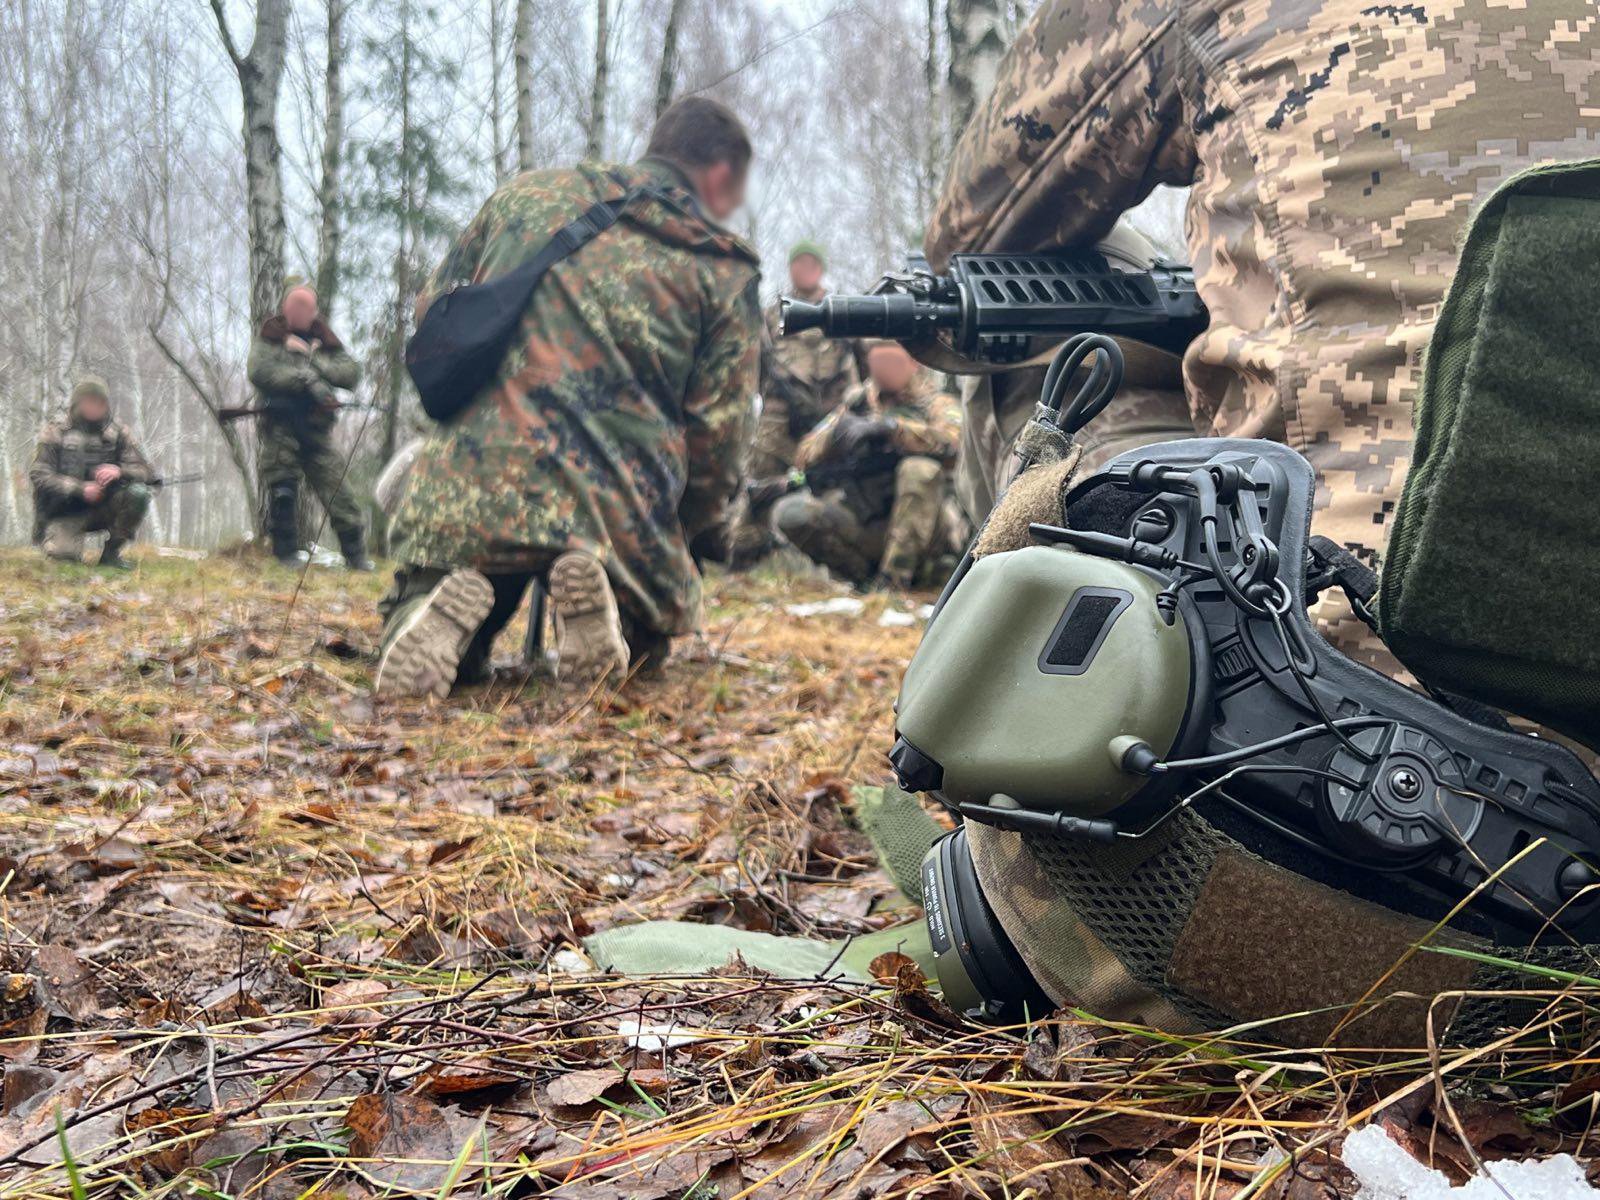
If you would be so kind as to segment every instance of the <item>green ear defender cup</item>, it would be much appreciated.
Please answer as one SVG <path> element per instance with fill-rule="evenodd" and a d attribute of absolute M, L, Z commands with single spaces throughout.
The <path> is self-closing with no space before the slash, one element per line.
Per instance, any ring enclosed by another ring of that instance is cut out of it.
<path fill-rule="evenodd" d="M 891 756 L 907 791 L 939 791 L 949 804 L 988 803 L 997 793 L 1011 797 L 1025 808 L 1095 819 L 1121 807 L 1150 781 L 1124 767 L 1119 749 L 1141 741 L 1163 757 L 1180 744 L 1190 712 L 1204 726 L 1209 672 L 1195 670 L 1194 645 L 1182 605 L 1164 614 L 1161 602 L 1166 581 L 1153 571 L 1058 546 L 1036 545 L 986 556 L 973 564 L 930 629 L 904 677 L 897 710 L 897 733 L 903 744 Z"/>
<path fill-rule="evenodd" d="M 1039 1017 L 1055 1007 L 1040 989 L 981 891 L 967 841 L 964 827 L 940 839 L 927 853 L 922 866 L 924 909 L 936 965 L 937 978 L 946 1003 L 959 1012 L 986 1020 L 1009 1022 Z"/>

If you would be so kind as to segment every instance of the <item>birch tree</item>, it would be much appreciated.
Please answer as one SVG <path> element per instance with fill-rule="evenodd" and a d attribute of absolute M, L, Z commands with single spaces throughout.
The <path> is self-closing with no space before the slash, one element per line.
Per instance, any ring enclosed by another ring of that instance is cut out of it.
<path fill-rule="evenodd" d="M 243 112 L 243 140 L 246 194 L 246 222 L 250 267 L 250 321 L 257 327 L 278 308 L 283 284 L 285 224 L 280 142 L 277 123 L 278 105 L 287 47 L 289 0 L 258 0 L 252 41 L 248 52 L 241 53 L 230 28 L 221 0 L 210 0 L 219 36 L 239 80 Z"/>
<path fill-rule="evenodd" d="M 318 262 L 315 283 L 322 311 L 333 313 L 341 280 L 341 245 L 343 214 L 342 168 L 345 150 L 343 73 L 345 56 L 344 13 L 346 0 L 326 0 L 327 44 L 324 96 L 323 139 L 317 201 L 319 212 Z"/>
<path fill-rule="evenodd" d="M 596 34 L 593 78 L 586 134 L 585 158 L 601 159 L 606 143 L 606 115 L 609 96 L 609 0 L 596 0 Z"/>

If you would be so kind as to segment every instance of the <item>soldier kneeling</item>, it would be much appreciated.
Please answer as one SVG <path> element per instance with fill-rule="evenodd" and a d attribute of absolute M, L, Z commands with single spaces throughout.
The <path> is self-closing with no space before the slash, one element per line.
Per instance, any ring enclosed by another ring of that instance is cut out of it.
<path fill-rule="evenodd" d="M 128 570 L 120 550 L 134 537 L 147 512 L 151 498 L 151 469 L 129 429 L 112 419 L 106 382 L 94 376 L 86 376 L 73 388 L 68 418 L 48 425 L 40 435 L 30 473 L 36 511 L 35 540 L 50 559 L 81 561 L 86 533 L 104 532 L 108 535 L 99 560 L 99 565 Z"/>
<path fill-rule="evenodd" d="M 777 529 L 808 557 L 857 585 L 879 580 L 899 589 L 937 582 L 940 571 L 949 568 L 958 533 L 946 502 L 958 438 L 957 401 L 935 389 L 927 374 L 898 342 L 873 342 L 868 351 L 869 381 L 852 389 L 843 402 L 802 441 L 797 458 L 808 488 L 782 498 L 773 512 Z"/>

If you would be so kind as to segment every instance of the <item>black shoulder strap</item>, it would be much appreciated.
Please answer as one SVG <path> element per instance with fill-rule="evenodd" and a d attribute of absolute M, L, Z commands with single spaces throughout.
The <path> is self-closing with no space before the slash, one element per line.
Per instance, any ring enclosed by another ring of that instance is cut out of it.
<path fill-rule="evenodd" d="M 657 184 L 651 183 L 633 186 L 617 197 L 596 203 L 557 231 L 534 257 L 507 276 L 525 287 L 526 296 L 530 297 L 545 273 L 551 268 L 574 253 L 616 223 L 632 203 L 647 196 L 669 201 Z"/>

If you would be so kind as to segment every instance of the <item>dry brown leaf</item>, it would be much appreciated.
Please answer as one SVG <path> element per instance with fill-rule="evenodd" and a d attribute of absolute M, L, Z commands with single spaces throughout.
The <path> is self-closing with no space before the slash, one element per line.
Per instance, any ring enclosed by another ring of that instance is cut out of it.
<path fill-rule="evenodd" d="M 439 1065 L 426 1072 L 421 1079 L 418 1089 L 425 1095 L 441 1098 L 507 1086 L 518 1081 L 520 1076 L 490 1063 L 485 1056 L 474 1056 L 461 1061 Z"/>
<path fill-rule="evenodd" d="M 898 951 L 888 951 L 875 957 L 869 964 L 869 971 L 875 979 L 885 983 L 895 982 L 901 970 L 909 967 L 917 970 L 918 965 L 914 959 Z"/>
<path fill-rule="evenodd" d="M 351 1132 L 350 1151 L 354 1157 L 369 1160 L 360 1167 L 365 1174 L 382 1185 L 431 1194 L 438 1191 L 475 1127 L 474 1123 L 459 1119 L 453 1120 L 442 1108 L 422 1096 L 367 1093 L 353 1100 L 345 1120 Z"/>
<path fill-rule="evenodd" d="M 993 1098 L 981 1091 L 975 1091 L 970 1098 L 968 1113 L 975 1141 L 983 1157 L 982 1166 L 998 1175 L 1011 1193 L 1030 1183 L 1043 1195 L 1068 1195 L 1072 1188 L 1083 1184 L 1081 1173 L 1068 1166 L 1073 1155 L 1051 1136 L 1048 1129 L 1033 1114 L 1009 1110 L 1015 1101 L 1003 1098 Z"/>
<path fill-rule="evenodd" d="M 316 1024 L 367 1025 L 382 1023 L 387 1013 L 375 1005 L 390 995 L 390 988 L 382 982 L 372 979 L 352 979 L 335 985 L 323 991 L 321 1007 L 311 1017 Z"/>
<path fill-rule="evenodd" d="M 572 1071 L 554 1078 L 547 1084 L 546 1091 L 552 1103 L 566 1107 L 573 1107 L 588 1104 L 599 1098 L 605 1091 L 623 1080 L 624 1072 L 614 1067 Z"/>

